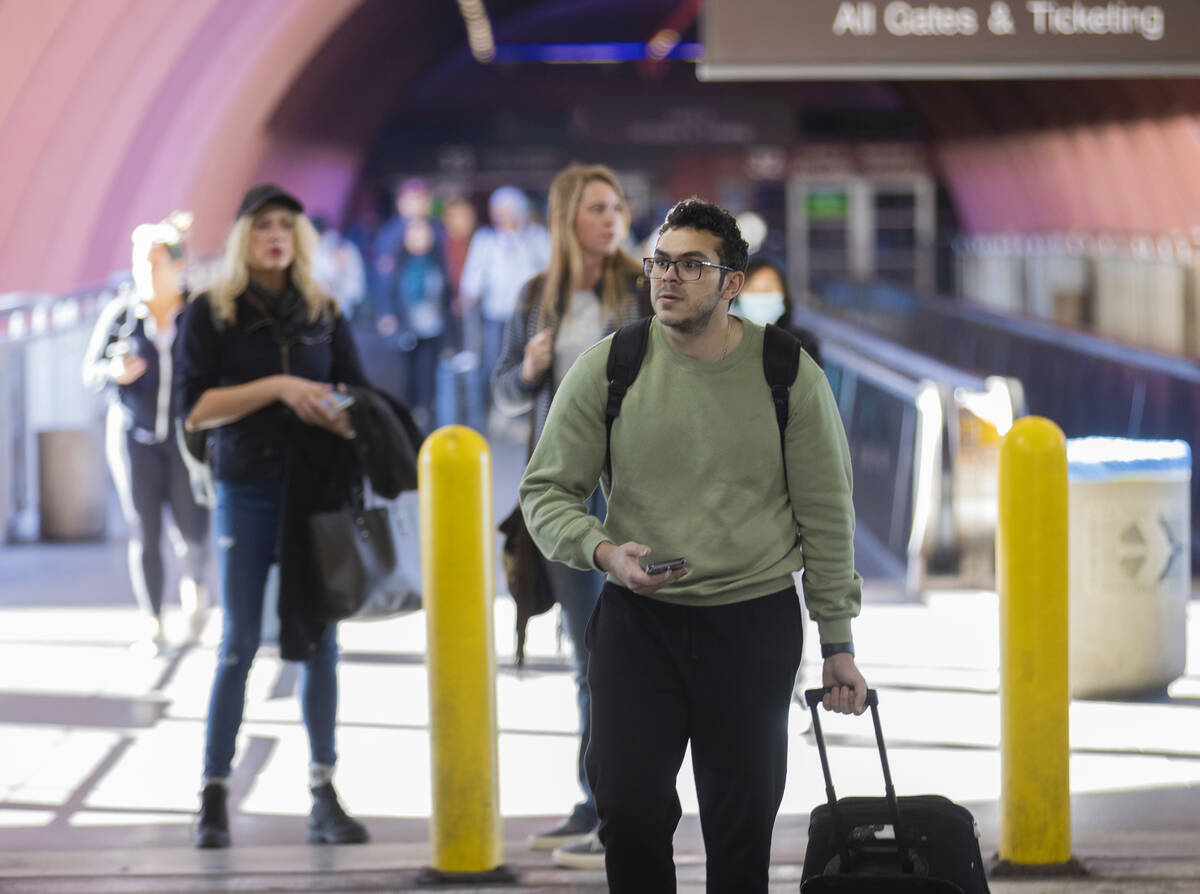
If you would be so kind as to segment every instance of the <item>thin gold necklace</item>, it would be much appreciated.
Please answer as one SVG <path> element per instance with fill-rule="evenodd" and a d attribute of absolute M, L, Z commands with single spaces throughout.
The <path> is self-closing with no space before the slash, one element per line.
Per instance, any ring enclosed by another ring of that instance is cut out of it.
<path fill-rule="evenodd" d="M 728 316 L 726 318 L 726 335 L 721 356 L 718 361 L 719 362 L 724 360 L 728 351 L 730 334 L 731 322 Z"/>

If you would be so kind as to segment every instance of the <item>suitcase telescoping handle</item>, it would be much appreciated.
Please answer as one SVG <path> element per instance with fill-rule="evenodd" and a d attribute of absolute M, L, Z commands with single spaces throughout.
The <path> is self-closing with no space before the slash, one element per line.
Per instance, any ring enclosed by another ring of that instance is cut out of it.
<path fill-rule="evenodd" d="M 812 715 L 813 727 L 825 781 L 827 797 L 835 838 L 841 844 L 843 865 L 849 862 L 849 839 L 843 828 L 819 717 L 818 708 L 824 697 L 833 687 L 805 690 L 805 699 Z M 891 818 L 896 846 L 905 872 L 912 871 L 910 858 L 905 845 L 906 838 L 902 825 L 896 795 L 891 776 L 878 710 L 878 698 L 876 690 L 868 688 L 866 695 L 866 703 L 871 712 L 885 786 L 885 792 Z"/>

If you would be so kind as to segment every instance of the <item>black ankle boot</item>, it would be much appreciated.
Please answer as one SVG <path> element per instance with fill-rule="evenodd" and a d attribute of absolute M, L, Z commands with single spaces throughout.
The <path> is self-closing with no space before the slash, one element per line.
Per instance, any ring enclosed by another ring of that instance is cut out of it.
<path fill-rule="evenodd" d="M 365 826 L 348 815 L 340 805 L 331 782 L 327 782 L 311 790 L 314 802 L 308 823 L 308 843 L 348 844 L 367 842 L 369 836 Z"/>
<path fill-rule="evenodd" d="M 226 803 L 227 790 L 225 785 L 217 783 L 209 783 L 204 787 L 201 797 L 201 807 L 196 821 L 194 842 L 195 847 L 203 849 L 214 848 L 226 848 L 230 845 L 229 824 Z"/>

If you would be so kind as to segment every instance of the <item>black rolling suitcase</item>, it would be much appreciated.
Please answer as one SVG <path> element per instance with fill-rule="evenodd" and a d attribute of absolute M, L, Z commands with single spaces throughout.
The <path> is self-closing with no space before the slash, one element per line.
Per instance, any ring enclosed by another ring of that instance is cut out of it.
<path fill-rule="evenodd" d="M 989 894 L 974 818 L 968 810 L 944 797 L 935 795 L 895 797 L 879 718 L 877 692 L 868 689 L 867 703 L 870 707 L 884 778 L 886 797 L 836 797 L 817 708 L 825 692 L 821 688 L 805 691 L 824 775 L 828 803 L 820 805 L 811 812 L 808 844 L 802 873 L 801 894 L 840 892 L 851 894 L 903 894 L 908 891 L 929 894 Z"/>

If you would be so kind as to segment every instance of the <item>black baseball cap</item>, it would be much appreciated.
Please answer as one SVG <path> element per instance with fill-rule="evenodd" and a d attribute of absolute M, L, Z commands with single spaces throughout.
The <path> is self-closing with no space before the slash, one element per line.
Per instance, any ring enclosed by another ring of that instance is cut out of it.
<path fill-rule="evenodd" d="M 237 213 L 237 217 L 255 213 L 270 204 L 280 205 L 296 213 L 303 213 L 303 206 L 301 202 L 278 186 L 269 182 L 251 187 L 245 194 Z"/>

